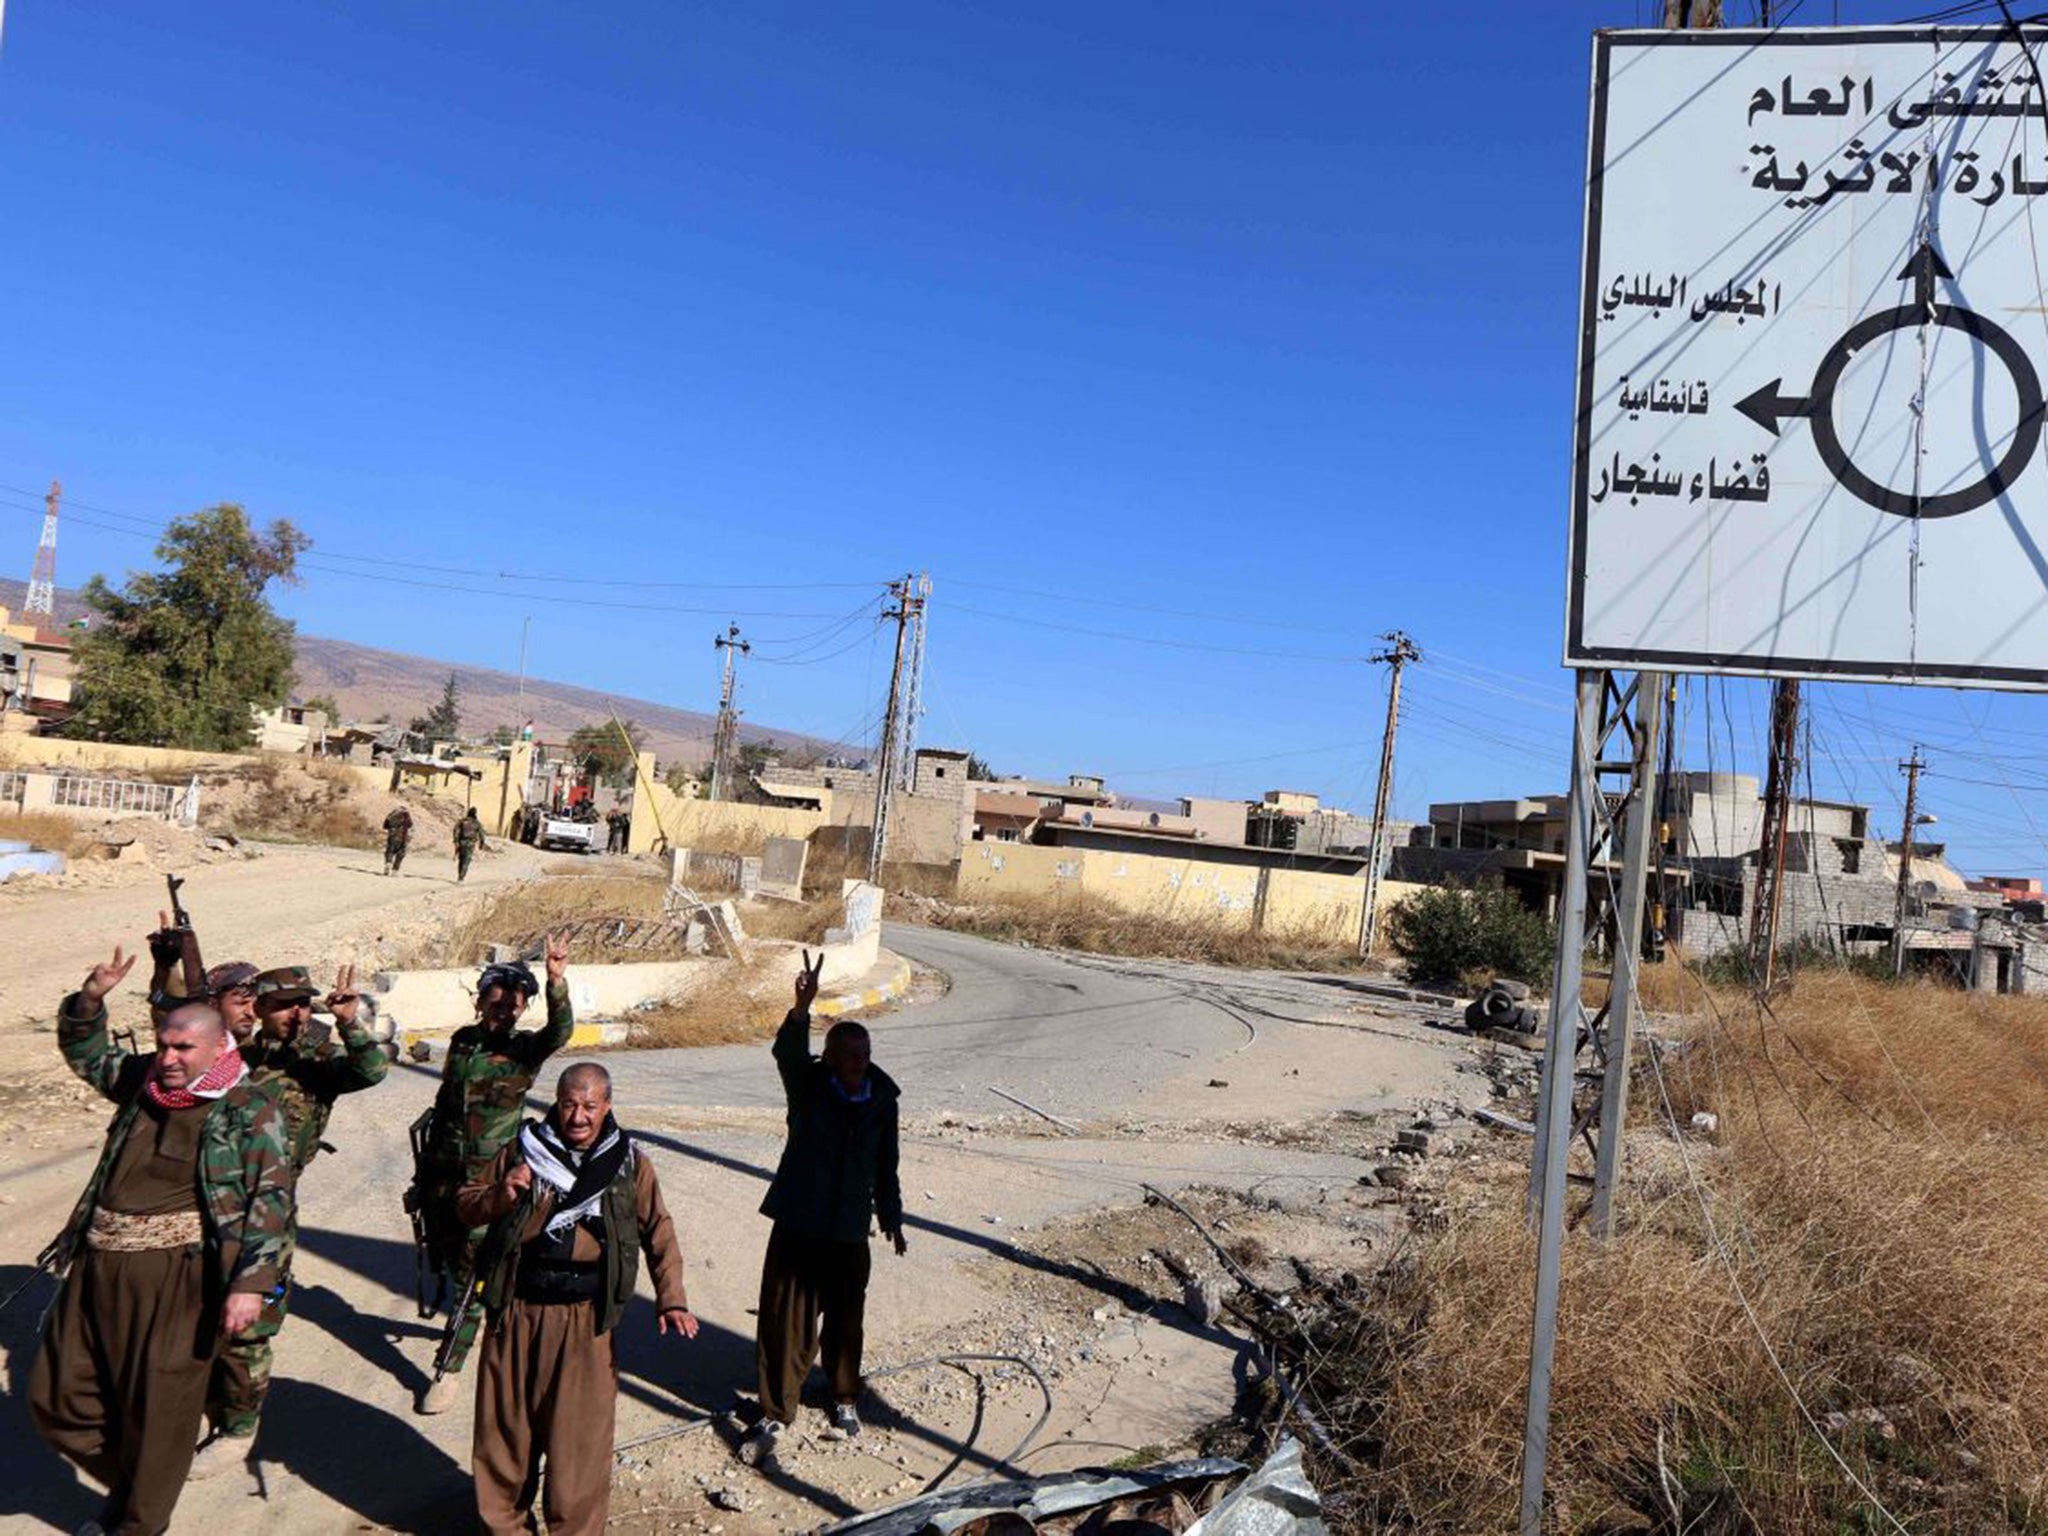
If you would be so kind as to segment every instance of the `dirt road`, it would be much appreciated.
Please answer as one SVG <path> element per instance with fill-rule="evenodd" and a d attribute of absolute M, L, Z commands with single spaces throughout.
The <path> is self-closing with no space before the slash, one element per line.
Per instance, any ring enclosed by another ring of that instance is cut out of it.
<path fill-rule="evenodd" d="M 199 926 L 209 961 L 245 958 L 267 964 L 305 963 L 323 968 L 348 958 L 365 965 L 388 963 L 438 926 L 451 904 L 468 900 L 471 892 L 539 871 L 544 861 L 530 849 L 501 841 L 473 865 L 469 883 L 456 884 L 452 853 L 415 846 L 398 876 L 385 877 L 380 853 L 280 845 L 252 845 L 247 859 L 154 869 L 108 871 L 117 882 L 67 889 L 0 888 L 0 925 L 9 940 L 0 950 L 0 1038 L 22 1029 L 48 1028 L 55 1001 L 118 942 L 135 949 L 165 906 L 164 872 L 186 875 L 185 900 Z"/>
<path fill-rule="evenodd" d="M 752 1306 L 768 1224 L 755 1213 L 782 1136 L 776 1081 L 764 1046 L 610 1054 L 620 1118 L 648 1147 L 684 1236 L 699 1340 L 658 1339 L 645 1301 L 623 1323 L 616 1530 L 805 1528 L 904 1496 L 939 1475 L 988 1471 L 1041 1410 L 1035 1368 L 1051 1396 L 1051 1419 L 1026 1463 L 1034 1470 L 1093 1463 L 1176 1440 L 1228 1408 L 1245 1360 L 1240 1340 L 1146 1294 L 1152 1247 L 1192 1237 L 1173 1217 L 1139 1211 L 1141 1183 L 1256 1192 L 1272 1244 L 1372 1247 L 1385 1233 L 1358 1194 L 1359 1154 L 1287 1129 L 1482 1093 L 1452 1041 L 1414 1021 L 1373 1018 L 1340 983 L 1086 962 L 927 930 L 890 930 L 889 945 L 952 978 L 946 994 L 875 1021 L 876 1057 L 904 1083 L 908 1258 L 877 1256 L 867 1341 L 871 1370 L 959 1352 L 1010 1354 L 1030 1363 L 927 1367 L 875 1379 L 870 1432 L 849 1445 L 799 1425 L 788 1473 L 773 1486 L 735 1469 L 721 1425 L 638 1443 L 716 1415 L 752 1383 Z M 189 1488 L 174 1530 L 449 1530 L 466 1520 L 468 1409 L 420 1420 L 408 1408 L 431 1350 L 432 1327 L 414 1316 L 411 1246 L 397 1199 L 406 1177 L 405 1125 L 432 1096 L 433 1071 L 400 1066 L 384 1086 L 340 1105 L 330 1135 L 341 1149 L 312 1168 L 302 1190 L 299 1285 L 260 1442 L 261 1478 L 238 1473 Z M 72 1200 L 97 1140 L 99 1114 L 12 1107 L 0 1201 L 0 1290 L 11 1287 Z M 27 1432 L 18 1403 L 32 1338 L 20 1312 L 0 1319 L 15 1388 L 0 1436 L 0 1522 L 21 1529 L 71 1529 L 96 1502 Z M 321 879 L 294 872 L 324 893 L 326 921 L 346 925 L 390 887 L 376 875 L 346 869 Z M 995 1085 L 1080 1128 L 1074 1135 L 991 1094 Z M 229 923 L 242 898 L 209 888 L 208 922 Z M 81 962 L 99 945 L 93 936 L 52 932 Z M 260 906 L 276 888 L 253 880 L 242 895 Z"/>

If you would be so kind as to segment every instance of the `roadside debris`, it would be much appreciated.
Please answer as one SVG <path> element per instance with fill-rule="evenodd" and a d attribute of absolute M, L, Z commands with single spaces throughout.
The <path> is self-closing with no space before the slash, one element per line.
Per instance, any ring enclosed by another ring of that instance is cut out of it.
<path fill-rule="evenodd" d="M 1530 989 L 1525 983 L 1498 977 L 1490 981 L 1465 1011 L 1465 1023 L 1476 1032 L 1498 1029 L 1533 1035 L 1540 1026 L 1541 1010 L 1531 1000 Z"/>
<path fill-rule="evenodd" d="M 824 1536 L 915 1536 L 928 1531 L 960 1532 L 1028 1529 L 1053 1533 L 1141 1529 L 1206 1536 L 1322 1536 L 1319 1496 L 1302 1471 L 1299 1444 L 1290 1440 L 1250 1477 L 1243 1463 L 1223 1458 L 1168 1462 L 1133 1470 L 1087 1469 L 1035 1478 L 983 1482 L 928 1494 L 827 1528 Z"/>

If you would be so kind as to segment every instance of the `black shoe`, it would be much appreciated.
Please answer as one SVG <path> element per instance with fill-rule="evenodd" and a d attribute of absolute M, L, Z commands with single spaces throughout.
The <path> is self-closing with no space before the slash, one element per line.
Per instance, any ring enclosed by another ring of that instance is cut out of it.
<path fill-rule="evenodd" d="M 834 1406 L 830 1416 L 832 1428 L 849 1439 L 860 1435 L 863 1426 L 854 1406 L 849 1403 L 839 1403 Z"/>

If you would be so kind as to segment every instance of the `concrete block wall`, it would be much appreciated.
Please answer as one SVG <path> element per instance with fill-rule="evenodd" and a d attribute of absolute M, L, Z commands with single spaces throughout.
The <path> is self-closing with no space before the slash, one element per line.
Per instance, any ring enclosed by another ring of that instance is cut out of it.
<path fill-rule="evenodd" d="M 980 842 L 964 849 L 955 890 L 961 900 L 1070 900 L 1084 896 L 1136 914 L 1213 923 L 1305 939 L 1354 940 L 1360 929 L 1365 883 L 1360 877 L 1209 863 L 1201 860 L 1101 850 Z M 1421 887 L 1396 881 L 1381 882 L 1380 912 Z"/>

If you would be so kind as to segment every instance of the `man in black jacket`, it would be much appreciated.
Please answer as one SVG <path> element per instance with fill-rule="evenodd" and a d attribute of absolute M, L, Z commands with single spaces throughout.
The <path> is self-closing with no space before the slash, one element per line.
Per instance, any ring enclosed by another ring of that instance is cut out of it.
<path fill-rule="evenodd" d="M 779 1436 L 795 1417 L 802 1383 L 821 1349 L 833 1396 L 832 1425 L 844 1435 L 858 1435 L 864 1307 L 870 1266 L 868 1239 L 871 1214 L 899 1255 L 906 1251 L 898 1170 L 898 1087 L 889 1076 L 871 1065 L 869 1033 L 856 1021 L 840 1021 L 827 1034 L 822 1059 L 809 1053 L 810 1006 L 818 989 L 824 956 L 814 967 L 806 950 L 796 985 L 796 1001 L 776 1036 L 772 1052 L 786 1091 L 788 1133 L 781 1160 L 761 1209 L 773 1222 L 762 1273 L 757 1326 L 757 1360 L 762 1420 L 740 1447 L 743 1461 L 772 1470 Z"/>

